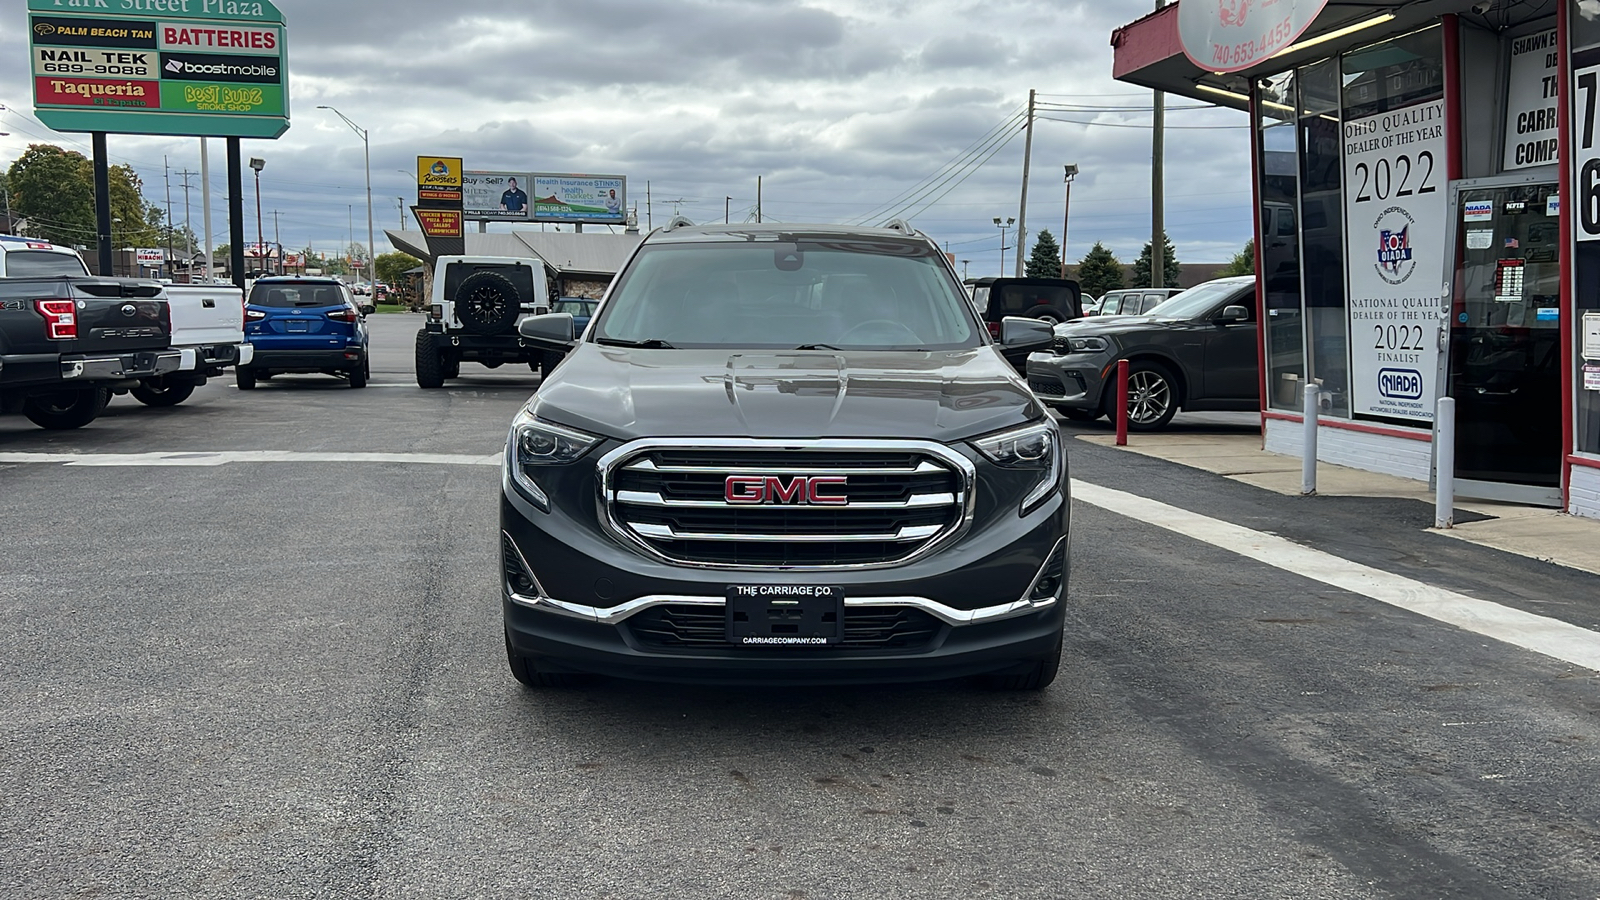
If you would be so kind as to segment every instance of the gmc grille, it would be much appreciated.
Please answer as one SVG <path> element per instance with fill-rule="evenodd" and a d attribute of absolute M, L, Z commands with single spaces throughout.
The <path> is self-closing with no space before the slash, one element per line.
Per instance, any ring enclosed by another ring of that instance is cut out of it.
<path fill-rule="evenodd" d="M 965 527 L 971 510 L 971 465 L 965 458 L 931 444 L 903 450 L 890 443 L 885 449 L 782 447 L 642 447 L 613 458 L 604 474 L 606 510 L 610 526 L 653 554 L 673 562 L 725 568 L 813 568 L 866 566 L 899 563 L 927 552 Z M 845 486 L 830 485 L 828 493 L 847 497 L 848 504 L 781 502 L 734 504 L 725 499 L 729 476 L 773 476 L 786 480 L 801 476 L 845 477 Z"/>

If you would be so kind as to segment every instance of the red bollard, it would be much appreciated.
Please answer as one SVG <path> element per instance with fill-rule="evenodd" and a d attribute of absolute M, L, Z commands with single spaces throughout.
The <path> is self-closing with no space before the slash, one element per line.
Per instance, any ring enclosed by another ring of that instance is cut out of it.
<path fill-rule="evenodd" d="M 1117 395 L 1118 399 L 1116 417 L 1116 446 L 1126 446 L 1128 431 L 1129 379 L 1129 361 L 1120 359 L 1117 364 Z"/>

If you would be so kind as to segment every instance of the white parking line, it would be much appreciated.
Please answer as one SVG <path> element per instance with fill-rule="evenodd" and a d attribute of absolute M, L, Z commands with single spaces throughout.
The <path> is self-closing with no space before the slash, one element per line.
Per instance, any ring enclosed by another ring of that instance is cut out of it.
<path fill-rule="evenodd" d="M 1124 492 L 1074 480 L 1071 487 L 1077 500 L 1171 531 L 1295 574 L 1506 643 L 1593 670 L 1600 670 L 1600 634 L 1571 624 L 1450 591 L 1344 559 L 1277 537 Z"/>
<path fill-rule="evenodd" d="M 233 463 L 370 463 L 487 466 L 499 466 L 503 454 L 474 455 L 423 453 L 306 451 L 282 451 L 259 450 L 249 451 L 127 453 L 123 454 L 0 452 L 0 464 L 54 463 L 69 466 L 108 467 L 126 466 L 141 467 L 213 467 Z"/>

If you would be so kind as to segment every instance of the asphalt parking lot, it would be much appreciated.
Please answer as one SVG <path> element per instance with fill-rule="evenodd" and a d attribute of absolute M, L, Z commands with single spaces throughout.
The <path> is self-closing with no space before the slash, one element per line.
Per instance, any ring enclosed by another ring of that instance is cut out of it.
<path fill-rule="evenodd" d="M 0 592 L 0 830 L 0 897 L 510 897 L 1483 898 L 1600 896 L 1600 684 L 1593 671 L 1435 622 L 1083 502 L 1075 505 L 1071 609 L 1063 675 L 1042 694 L 994 694 L 960 682 L 909 687 L 736 689 L 600 681 L 571 690 L 527 691 L 508 676 L 503 655 L 497 582 L 496 455 L 514 411 L 538 385 L 526 367 L 474 368 L 443 391 L 419 391 L 411 379 L 411 341 L 420 316 L 374 315 L 373 384 L 360 391 L 318 376 L 278 377 L 248 395 L 217 379 L 176 409 L 147 409 L 123 396 L 80 432 L 46 433 L 17 416 L 0 419 L 7 538 Z M 1594 627 L 1596 579 L 1379 524 L 1360 501 L 1306 505 L 1178 466 L 1072 441 L 1073 476 L 1321 547 L 1340 556 Z M 1195 429 L 1240 427 L 1197 417 L 1179 422 Z M 103 455 L 149 454 L 139 466 Z M 254 461 L 257 450 L 301 455 Z"/>

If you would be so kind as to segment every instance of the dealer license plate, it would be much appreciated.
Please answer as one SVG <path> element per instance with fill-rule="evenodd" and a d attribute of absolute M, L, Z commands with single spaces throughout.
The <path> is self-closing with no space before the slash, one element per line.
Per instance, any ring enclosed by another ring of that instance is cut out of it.
<path fill-rule="evenodd" d="M 726 634 L 729 642 L 745 646 L 801 647 L 834 645 L 841 641 L 844 603 L 844 592 L 842 586 L 791 585 L 759 585 L 727 585 L 725 594 L 727 615 Z"/>
<path fill-rule="evenodd" d="M 305 320 L 287 320 L 285 324 L 287 332 L 300 333 L 309 332 L 310 322 Z"/>

